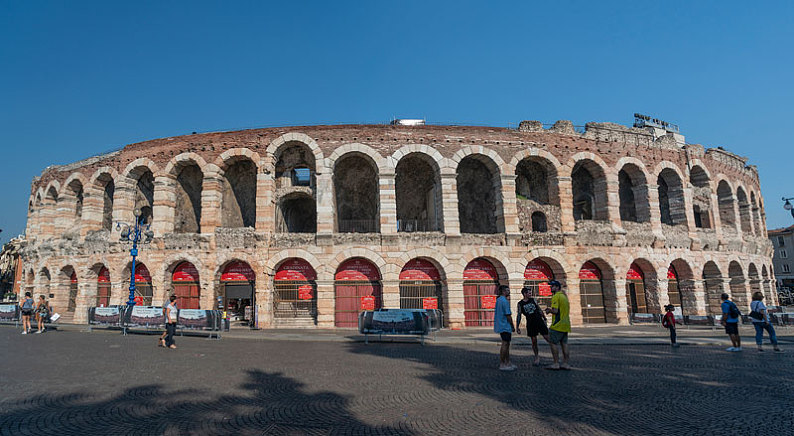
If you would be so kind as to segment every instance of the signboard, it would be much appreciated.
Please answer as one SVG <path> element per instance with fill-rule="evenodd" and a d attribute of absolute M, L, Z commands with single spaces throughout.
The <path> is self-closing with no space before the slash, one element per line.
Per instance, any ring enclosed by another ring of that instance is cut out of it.
<path fill-rule="evenodd" d="M 197 270 L 193 264 L 189 262 L 183 262 L 176 267 L 172 276 L 172 282 L 199 282 L 199 274 Z"/>
<path fill-rule="evenodd" d="M 110 283 L 110 278 L 109 271 L 106 267 L 102 267 L 99 272 L 97 279 L 98 284 L 99 283 Z"/>
<path fill-rule="evenodd" d="M 539 259 L 535 259 L 528 263 L 525 269 L 524 275 L 524 279 L 527 280 L 548 281 L 553 279 L 553 274 L 550 267 L 546 263 Z"/>
<path fill-rule="evenodd" d="M 375 309 L 375 297 L 370 295 L 371 296 L 364 296 L 360 297 L 360 304 L 361 310 L 370 311 L 376 310 Z"/>
<path fill-rule="evenodd" d="M 425 309 L 438 309 L 438 299 L 434 297 L 430 297 L 426 298 L 423 298 L 422 303 L 422 308 Z"/>
<path fill-rule="evenodd" d="M 161 307 L 147 306 L 140 306 L 136 305 L 130 310 L 126 310 L 124 316 L 124 324 L 127 326 L 133 326 L 154 327 L 163 325 L 165 321 L 163 310 Z"/>
<path fill-rule="evenodd" d="M 463 273 L 463 280 L 477 280 L 498 281 L 498 272 L 491 262 L 485 259 L 477 258 L 468 263 Z"/>
<path fill-rule="evenodd" d="M 426 260 L 417 258 L 409 261 L 403 268 L 399 276 L 399 280 L 416 281 L 437 281 L 441 279 L 439 272 L 433 264 Z"/>
<path fill-rule="evenodd" d="M 0 307 L 0 321 L 4 322 L 8 322 L 15 321 L 19 319 L 18 314 L 19 316 L 19 306 L 16 304 L 2 304 Z"/>
<path fill-rule="evenodd" d="M 310 264 L 306 260 L 295 258 L 291 258 L 282 263 L 279 267 L 275 275 L 274 280 L 279 281 L 311 281 L 316 280 L 316 273 Z"/>
<path fill-rule="evenodd" d="M 177 326 L 186 329 L 207 329 L 214 330 L 216 324 L 214 316 L 216 311 L 193 309 L 179 309 L 177 315 Z"/>
<path fill-rule="evenodd" d="M 137 306 L 143 305 L 143 297 L 139 295 L 137 295 L 134 297 L 134 301 Z"/>
<path fill-rule="evenodd" d="M 547 297 L 552 296 L 552 292 L 550 286 L 547 282 L 540 282 L 538 286 L 538 295 L 543 297 Z"/>
<path fill-rule="evenodd" d="M 429 333 L 427 318 L 424 310 L 400 309 L 385 309 L 385 310 L 369 312 L 361 312 L 359 330 L 361 333 L 402 334 L 417 334 L 421 335 Z"/>
<path fill-rule="evenodd" d="M 354 258 L 343 262 L 339 267 L 335 275 L 335 280 L 340 281 L 376 281 L 380 280 L 380 274 L 376 266 L 367 260 L 360 258 Z"/>
<path fill-rule="evenodd" d="M 255 275 L 252 269 L 247 263 L 240 261 L 233 261 L 226 266 L 221 276 L 221 282 L 240 281 L 255 281 Z"/>
<path fill-rule="evenodd" d="M 144 264 L 140 263 L 141 264 L 136 264 L 135 271 L 135 283 L 151 283 L 151 277 L 149 272 L 147 268 Z"/>
<path fill-rule="evenodd" d="M 677 280 L 677 274 L 673 266 L 671 264 L 668 269 L 667 276 L 668 280 Z"/>
<path fill-rule="evenodd" d="M 587 261 L 582 267 L 579 272 L 579 279 L 586 280 L 601 280 L 601 274 L 599 269 L 594 263 Z"/>
<path fill-rule="evenodd" d="M 311 285 L 302 285 L 298 287 L 298 299 L 301 300 L 311 300 L 313 297 L 313 286 Z"/>
<path fill-rule="evenodd" d="M 118 325 L 121 321 L 121 308 L 118 306 L 110 306 L 108 307 L 94 307 L 89 309 L 88 322 L 92 325 Z"/>
<path fill-rule="evenodd" d="M 497 297 L 496 295 L 483 295 L 480 297 L 481 301 L 481 308 L 484 309 L 495 309 L 495 308 Z"/>
<path fill-rule="evenodd" d="M 73 285 L 74 284 L 78 283 L 78 278 L 77 280 L 76 272 L 73 271 L 70 277 L 70 281 Z"/>
<path fill-rule="evenodd" d="M 632 263 L 627 273 L 626 278 L 626 279 L 631 280 L 637 280 L 642 281 L 644 276 L 640 268 L 634 263 Z"/>

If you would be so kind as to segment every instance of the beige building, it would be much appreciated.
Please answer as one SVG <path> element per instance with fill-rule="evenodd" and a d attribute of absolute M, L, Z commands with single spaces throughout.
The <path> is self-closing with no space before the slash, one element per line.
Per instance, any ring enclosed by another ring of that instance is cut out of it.
<path fill-rule="evenodd" d="M 719 293 L 729 292 L 741 307 L 748 305 L 751 290 L 762 290 L 773 300 L 774 275 L 757 170 L 743 158 L 723 150 L 684 143 L 682 135 L 651 128 L 631 128 L 609 123 L 590 123 L 580 130 L 563 120 L 546 129 L 538 122 L 522 122 L 518 129 L 448 126 L 357 125 L 293 127 L 199 134 L 151 140 L 64 166 L 51 166 L 32 182 L 26 238 L 22 256 L 24 289 L 51 294 L 58 311 L 76 322 L 85 322 L 88 307 L 126 302 L 130 277 L 129 243 L 120 242 L 117 222 L 133 222 L 135 209 L 154 235 L 150 243 L 141 246 L 136 275 L 138 295 L 144 304 L 160 305 L 169 294 L 177 293 L 182 308 L 225 309 L 239 325 L 353 327 L 360 309 L 439 307 L 449 328 L 488 326 L 495 285 L 531 286 L 540 298 L 547 295 L 546 279 L 563 281 L 571 300 L 572 323 L 627 323 L 631 313 L 658 313 L 668 301 L 682 307 L 684 314 L 718 313 Z"/>

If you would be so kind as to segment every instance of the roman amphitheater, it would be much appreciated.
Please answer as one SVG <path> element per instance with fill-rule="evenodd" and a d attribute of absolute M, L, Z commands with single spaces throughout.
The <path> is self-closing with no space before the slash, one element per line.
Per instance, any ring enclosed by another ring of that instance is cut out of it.
<path fill-rule="evenodd" d="M 752 291 L 761 291 L 774 300 L 770 245 L 766 238 L 764 206 L 756 168 L 745 159 L 722 149 L 686 143 L 679 133 L 652 126 L 628 127 L 611 123 L 590 123 L 580 128 L 565 120 L 546 126 L 536 121 L 523 121 L 518 128 L 386 124 L 290 127 L 198 134 L 150 140 L 67 165 L 49 167 L 32 181 L 25 245 L 22 251 L 23 289 L 51 296 L 57 311 L 73 322 L 86 322 L 88 307 L 126 303 L 131 275 L 130 243 L 121 241 L 119 223 L 133 223 L 137 214 L 152 236 L 141 246 L 134 279 L 141 304 L 158 305 L 175 292 L 182 308 L 225 309 L 233 326 L 278 327 L 355 327 L 359 310 L 376 308 L 435 308 L 443 311 L 446 328 L 473 328 L 491 325 L 494 288 L 507 283 L 515 291 L 526 285 L 545 301 L 551 277 L 563 282 L 570 298 L 573 324 L 628 323 L 633 314 L 657 313 L 670 301 L 688 315 L 718 314 L 720 293 L 728 292 L 745 311 Z"/>

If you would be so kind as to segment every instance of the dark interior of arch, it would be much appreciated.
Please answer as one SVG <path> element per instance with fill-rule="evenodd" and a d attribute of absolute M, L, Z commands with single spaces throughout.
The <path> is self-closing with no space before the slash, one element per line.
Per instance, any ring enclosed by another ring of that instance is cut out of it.
<path fill-rule="evenodd" d="M 458 164 L 457 175 L 458 208 L 461 233 L 471 233 L 488 234 L 497 232 L 496 201 L 497 190 L 493 182 L 493 175 L 484 163 L 473 157 L 466 157 Z"/>
<path fill-rule="evenodd" d="M 353 232 L 378 232 L 379 202 L 379 184 L 377 171 L 371 161 L 361 155 L 350 155 L 342 158 L 336 163 L 333 176 L 335 195 L 337 230 L 342 233 Z"/>
<path fill-rule="evenodd" d="M 151 224 L 153 218 L 152 214 L 153 208 L 154 180 L 152 172 L 148 170 L 144 171 L 137 180 L 134 203 L 134 208 L 140 209 L 142 213 L 140 219 L 145 224 Z"/>
<path fill-rule="evenodd" d="M 440 200 L 440 181 L 432 166 L 422 158 L 414 154 L 410 154 L 400 160 L 396 168 L 395 182 L 397 218 L 400 231 L 439 231 L 439 217 L 437 211 Z"/>
<path fill-rule="evenodd" d="M 548 177 L 546 169 L 540 163 L 528 159 L 524 159 L 516 166 L 516 194 L 526 199 L 533 200 L 540 204 L 549 204 L 550 199 Z"/>
<path fill-rule="evenodd" d="M 751 223 L 750 210 L 750 206 L 747 200 L 747 196 L 743 189 L 740 186 L 737 190 L 737 199 L 739 210 L 740 223 L 742 231 L 748 233 L 752 231 Z"/>
<path fill-rule="evenodd" d="M 83 205 L 84 199 L 84 192 L 82 184 L 77 181 L 72 187 L 73 192 L 75 196 L 75 217 L 79 220 L 82 216 Z"/>
<path fill-rule="evenodd" d="M 636 204 L 635 203 L 634 188 L 635 188 L 631 178 L 625 170 L 621 170 L 618 175 L 619 185 L 619 196 L 620 204 L 619 208 L 621 220 L 636 222 L 638 221 Z"/>
<path fill-rule="evenodd" d="M 573 213 L 575 220 L 591 220 L 595 219 L 595 209 L 594 200 L 595 188 L 594 179 L 591 173 L 581 163 L 577 163 L 572 173 L 572 190 L 574 206 Z"/>
<path fill-rule="evenodd" d="M 255 227 L 256 213 L 256 186 L 257 182 L 256 167 L 252 161 L 246 159 L 237 161 L 227 168 L 224 175 L 222 199 L 222 227 L 238 228 L 243 227 Z"/>
<path fill-rule="evenodd" d="M 661 222 L 668 225 L 676 225 L 686 223 L 686 215 L 684 205 L 684 196 L 682 182 L 672 170 L 666 169 L 660 173 L 657 179 L 660 214 Z"/>
<path fill-rule="evenodd" d="M 316 186 L 315 173 L 315 157 L 311 149 L 303 143 L 297 142 L 287 143 L 282 149 L 275 166 L 275 170 L 276 184 L 278 188 L 304 185 L 297 179 L 296 169 L 308 169 L 310 174 L 309 186 Z"/>
<path fill-rule="evenodd" d="M 717 192 L 718 196 L 718 202 L 720 218 L 723 228 L 728 228 L 735 227 L 736 222 L 735 219 L 733 195 L 730 186 L 724 181 L 719 183 Z"/>
<path fill-rule="evenodd" d="M 306 195 L 295 195 L 282 200 L 280 204 L 280 212 L 278 226 L 280 232 L 287 233 L 316 233 L 317 224 L 316 205 L 314 199 Z"/>
<path fill-rule="evenodd" d="M 194 164 L 184 166 L 180 169 L 176 179 L 176 193 L 175 212 L 174 233 L 200 233 L 201 211 L 201 196 L 203 180 L 203 176 L 199 167 Z"/>
<path fill-rule="evenodd" d="M 112 230 L 113 219 L 112 215 L 113 209 L 114 200 L 113 200 L 115 188 L 114 181 L 111 179 L 106 182 L 103 189 L 103 200 L 102 223 L 102 228 L 108 230 Z"/>
<path fill-rule="evenodd" d="M 532 231 L 535 232 L 547 232 L 548 230 L 546 216 L 544 213 L 537 211 L 532 213 L 531 217 Z"/>

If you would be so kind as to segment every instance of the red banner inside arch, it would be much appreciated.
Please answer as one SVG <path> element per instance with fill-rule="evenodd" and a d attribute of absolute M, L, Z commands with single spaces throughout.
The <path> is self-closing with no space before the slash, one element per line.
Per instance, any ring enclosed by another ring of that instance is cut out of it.
<path fill-rule="evenodd" d="M 627 273 L 626 278 L 626 279 L 631 280 L 642 280 L 644 279 L 644 275 L 641 269 L 636 263 L 632 263 Z"/>
<path fill-rule="evenodd" d="M 70 277 L 70 282 L 74 284 L 77 283 L 78 283 L 78 278 L 77 280 L 76 272 L 73 271 Z"/>
<path fill-rule="evenodd" d="M 579 272 L 579 279 L 586 280 L 601 280 L 601 273 L 599 268 L 593 263 L 588 261 L 581 268 Z"/>
<path fill-rule="evenodd" d="M 152 280 L 148 269 L 144 264 L 141 263 L 136 265 L 135 274 L 135 283 L 151 283 Z"/>
<path fill-rule="evenodd" d="M 668 269 L 667 276 L 668 280 L 677 280 L 677 273 L 675 269 L 672 264 L 671 264 Z"/>
<path fill-rule="evenodd" d="M 241 261 L 232 261 L 225 267 L 221 277 L 221 282 L 246 281 L 255 281 L 255 274 L 248 263 Z"/>
<path fill-rule="evenodd" d="M 552 280 L 554 277 L 553 273 L 550 267 L 543 261 L 539 259 L 535 259 L 528 263 L 525 269 L 524 276 L 525 280 L 536 280 L 545 281 Z"/>
<path fill-rule="evenodd" d="M 309 281 L 316 280 L 316 273 L 312 266 L 305 260 L 298 258 L 292 258 L 283 262 L 279 267 L 275 275 L 274 280 L 279 281 Z"/>
<path fill-rule="evenodd" d="M 97 278 L 97 282 L 100 283 L 108 283 L 110 282 L 110 278 L 109 271 L 106 267 L 103 266 L 100 270 Z"/>
<path fill-rule="evenodd" d="M 182 262 L 176 267 L 172 276 L 172 282 L 199 282 L 199 274 L 197 270 L 193 264 L 189 262 Z"/>
<path fill-rule="evenodd" d="M 380 280 L 380 275 L 377 267 L 369 261 L 361 258 L 354 258 L 344 261 L 339 267 L 335 275 L 335 280 L 340 281 L 376 281 Z"/>
<path fill-rule="evenodd" d="M 417 258 L 418 259 L 413 259 L 406 263 L 399 276 L 399 280 L 420 281 L 437 281 L 441 279 L 440 275 L 436 267 L 430 262 L 426 260 Z"/>
<path fill-rule="evenodd" d="M 498 273 L 494 265 L 486 259 L 481 258 L 477 258 L 468 263 L 463 273 L 463 280 L 480 280 L 499 281 Z"/>

